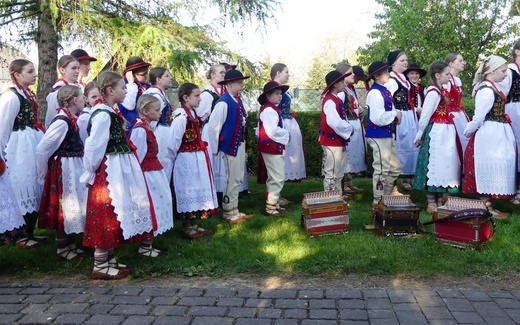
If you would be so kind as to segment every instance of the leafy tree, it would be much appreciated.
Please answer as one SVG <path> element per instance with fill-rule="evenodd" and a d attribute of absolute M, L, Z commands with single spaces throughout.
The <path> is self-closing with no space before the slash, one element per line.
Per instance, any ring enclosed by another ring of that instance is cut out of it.
<path fill-rule="evenodd" d="M 382 7 L 382 13 L 375 15 L 379 22 L 375 27 L 375 31 L 369 34 L 373 42 L 365 47 L 359 49 L 359 61 L 366 66 L 376 60 L 386 60 L 387 55 L 391 50 L 401 49 L 407 52 L 409 61 L 421 63 L 426 69 L 430 63 L 437 60 L 443 61 L 448 52 L 460 52 L 467 62 L 465 71 L 461 74 L 466 90 L 470 89 L 472 74 L 476 69 L 479 57 L 493 53 L 504 56 L 510 48 L 513 41 L 510 36 L 518 34 L 518 26 L 508 12 L 515 1 L 509 0 L 376 0 Z"/>
<path fill-rule="evenodd" d="M 194 17 L 209 8 L 218 9 L 222 15 L 221 22 L 235 24 L 253 19 L 263 22 L 271 18 L 279 4 L 279 0 L 207 0 L 199 2 L 193 2 L 170 0 L 124 0 L 0 0 L 0 25 L 6 29 L 26 26 L 17 34 L 7 35 L 19 42 L 38 42 L 39 67 L 38 98 L 43 108 L 41 112 L 45 114 L 45 98 L 56 78 L 56 66 L 58 49 L 60 42 L 74 41 L 90 45 L 98 56 L 110 58 L 107 68 L 119 68 L 130 55 L 140 55 L 154 64 L 167 66 L 179 83 L 191 77 L 196 66 L 200 64 L 208 65 L 224 58 L 239 63 L 245 72 L 255 72 L 255 66 L 243 58 L 227 50 L 224 43 L 218 40 L 214 25 L 199 26 L 195 24 L 187 26 L 180 23 L 180 17 Z"/>

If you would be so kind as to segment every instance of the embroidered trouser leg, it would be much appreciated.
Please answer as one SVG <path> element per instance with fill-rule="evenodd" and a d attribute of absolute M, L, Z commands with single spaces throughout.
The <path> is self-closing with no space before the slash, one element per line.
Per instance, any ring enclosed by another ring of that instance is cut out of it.
<path fill-rule="evenodd" d="M 222 207 L 224 211 L 224 217 L 230 217 L 238 214 L 238 199 L 240 187 L 243 181 L 245 154 L 245 143 L 240 143 L 236 156 L 225 154 L 223 155 L 227 176 L 227 180 L 225 186 Z"/>
<path fill-rule="evenodd" d="M 323 182 L 324 190 L 342 190 L 341 184 L 344 174 L 344 168 L 346 160 L 347 151 L 346 151 L 345 147 L 322 146 L 323 152 L 322 174 L 324 177 Z"/>
<path fill-rule="evenodd" d="M 374 202 L 378 202 L 383 194 L 390 194 L 395 182 L 401 171 L 401 167 L 394 138 L 367 138 L 367 142 L 373 150 L 373 188 Z"/>
<path fill-rule="evenodd" d="M 266 203 L 270 205 L 277 205 L 280 195 L 280 193 L 284 185 L 285 179 L 285 159 L 284 154 L 280 155 L 265 153 L 261 152 L 262 156 L 264 160 L 267 171 L 268 177 L 266 181 L 267 190 L 268 194 Z"/>

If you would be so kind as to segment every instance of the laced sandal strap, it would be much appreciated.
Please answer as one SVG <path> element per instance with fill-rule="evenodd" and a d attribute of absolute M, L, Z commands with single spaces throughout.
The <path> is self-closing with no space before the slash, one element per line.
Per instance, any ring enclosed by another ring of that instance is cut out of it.
<path fill-rule="evenodd" d="M 70 246 L 65 248 L 56 250 L 59 257 L 68 261 L 76 259 L 81 257 L 80 255 L 76 253 L 75 249 L 69 249 Z"/>
<path fill-rule="evenodd" d="M 15 245 L 18 247 L 25 248 L 29 249 L 38 247 L 42 246 L 42 243 L 34 240 L 28 236 L 17 241 Z"/>
<path fill-rule="evenodd" d="M 161 256 L 161 251 L 155 249 L 154 250 L 152 246 L 140 246 L 138 253 L 146 257 L 151 257 L 153 258 Z"/>

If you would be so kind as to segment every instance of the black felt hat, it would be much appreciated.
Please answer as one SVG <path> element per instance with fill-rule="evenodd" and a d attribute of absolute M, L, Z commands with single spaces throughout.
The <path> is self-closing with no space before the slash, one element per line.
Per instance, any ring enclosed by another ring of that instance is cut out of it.
<path fill-rule="evenodd" d="M 387 64 L 390 66 L 392 66 L 395 62 L 401 53 L 405 52 L 401 50 L 397 50 L 389 53 L 387 59 Z"/>
<path fill-rule="evenodd" d="M 426 70 L 422 69 L 419 64 L 413 63 L 408 66 L 408 68 L 402 73 L 406 76 L 409 72 L 414 71 L 418 72 L 420 74 L 420 78 L 422 78 L 427 74 Z"/>
<path fill-rule="evenodd" d="M 364 72 L 362 67 L 356 65 L 352 67 L 352 70 L 355 77 L 355 81 L 364 81 L 367 79 L 367 75 Z"/>
<path fill-rule="evenodd" d="M 141 57 L 135 56 L 131 56 L 126 62 L 125 69 L 123 73 L 124 74 L 125 74 L 129 71 L 133 71 L 142 68 L 150 67 L 151 65 L 152 64 L 145 62 Z"/>
<path fill-rule="evenodd" d="M 322 95 L 329 91 L 332 86 L 341 80 L 351 75 L 353 73 L 351 72 L 342 74 L 342 73 L 336 70 L 330 72 L 325 76 L 325 80 L 327 84 L 327 85 L 324 90 L 323 89 Z"/>
<path fill-rule="evenodd" d="M 389 65 L 384 62 L 380 61 L 376 61 L 369 65 L 368 71 L 367 80 L 373 79 L 375 75 L 384 71 L 388 71 L 388 69 Z"/>
<path fill-rule="evenodd" d="M 284 93 L 288 90 L 290 86 L 288 85 L 282 85 L 279 83 L 275 81 L 270 81 L 264 85 L 263 92 L 258 98 L 258 102 L 262 105 L 264 105 L 267 101 L 267 94 L 272 91 L 277 89 L 281 89 L 283 94 Z"/>
<path fill-rule="evenodd" d="M 93 57 L 90 56 L 85 50 L 81 49 L 76 49 L 69 54 L 74 57 L 79 61 L 91 61 L 89 62 L 97 61 L 97 59 Z"/>
<path fill-rule="evenodd" d="M 233 69 L 228 71 L 227 71 L 225 75 L 224 80 L 220 82 L 217 83 L 220 85 L 227 84 L 227 83 L 240 80 L 248 79 L 251 77 L 249 76 L 245 76 L 238 70 Z"/>

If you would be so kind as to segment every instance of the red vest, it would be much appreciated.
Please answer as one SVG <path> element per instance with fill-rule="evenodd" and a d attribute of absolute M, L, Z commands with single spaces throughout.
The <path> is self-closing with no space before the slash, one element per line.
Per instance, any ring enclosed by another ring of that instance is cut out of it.
<path fill-rule="evenodd" d="M 323 99 L 322 103 L 321 118 L 319 134 L 319 144 L 324 146 L 328 146 L 341 147 L 347 145 L 347 141 L 340 136 L 336 134 L 334 130 L 327 124 L 326 120 L 326 116 L 324 112 L 324 106 L 327 101 L 331 100 L 335 103 L 337 111 L 341 119 L 346 120 L 345 110 L 343 101 L 338 97 L 330 93 L 328 93 Z"/>
<path fill-rule="evenodd" d="M 202 141 L 201 136 L 201 128 L 202 122 L 198 116 L 194 117 L 189 109 L 185 108 L 184 109 L 187 115 L 187 119 L 186 130 L 182 138 L 182 142 L 178 152 L 187 152 L 204 151 L 206 148 L 206 143 Z"/>
<path fill-rule="evenodd" d="M 159 149 L 155 135 L 143 121 L 139 120 L 133 127 L 134 129 L 140 127 L 144 129 L 146 133 L 147 151 L 143 160 L 140 165 L 143 172 L 150 171 L 162 170 L 163 167 L 157 157 Z"/>
<path fill-rule="evenodd" d="M 455 83 L 455 79 L 452 75 L 452 77 L 450 80 L 451 85 L 450 90 L 448 95 L 450 100 L 450 103 L 448 107 L 448 111 L 450 112 L 454 112 L 463 111 L 464 107 L 461 102 L 462 100 L 462 91 L 461 87 L 457 86 Z"/>
<path fill-rule="evenodd" d="M 429 123 L 452 124 L 454 124 L 452 115 L 447 104 L 446 103 L 445 98 L 448 97 L 448 92 L 443 88 L 441 92 L 436 88 L 432 88 L 426 92 L 426 96 L 430 92 L 437 92 L 441 97 L 441 99 L 438 106 L 432 115 L 430 119 Z"/>
<path fill-rule="evenodd" d="M 258 143 L 257 147 L 258 151 L 267 153 L 271 154 L 282 155 L 285 148 L 285 145 L 276 142 L 269 138 L 267 134 L 263 125 L 263 123 L 260 118 L 258 121 L 259 125 L 259 134 Z M 260 109 L 260 114 L 268 107 L 272 108 L 277 112 L 278 116 L 278 127 L 283 127 L 282 120 L 282 113 L 280 109 L 276 106 L 269 102 L 266 102 Z"/>

